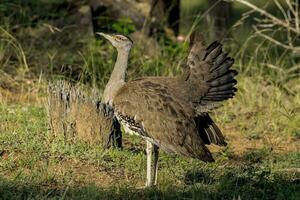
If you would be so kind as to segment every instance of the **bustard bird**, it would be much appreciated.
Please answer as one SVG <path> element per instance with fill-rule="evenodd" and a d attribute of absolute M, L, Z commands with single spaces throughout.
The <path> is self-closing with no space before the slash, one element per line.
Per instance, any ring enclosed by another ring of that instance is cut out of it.
<path fill-rule="evenodd" d="M 114 109 L 115 115 L 124 127 L 126 131 L 139 135 L 145 139 L 147 143 L 146 154 L 147 152 L 147 177 L 146 186 L 156 185 L 157 179 L 158 155 L 159 147 L 168 153 L 175 153 L 183 156 L 195 158 L 210 162 L 214 160 L 209 150 L 205 145 L 214 144 L 222 146 L 226 145 L 225 140 L 220 130 L 212 120 L 208 114 L 209 111 L 219 106 L 221 101 L 232 98 L 237 90 L 235 87 L 236 82 L 235 77 L 237 71 L 230 69 L 234 61 L 227 54 L 222 52 L 222 45 L 216 41 L 206 48 L 204 44 L 197 34 L 191 37 L 191 48 L 187 60 L 188 69 L 183 75 L 176 77 L 145 77 L 127 82 L 125 80 L 129 53 L 133 42 L 129 38 L 122 35 L 113 35 L 98 33 L 111 42 L 118 52 L 117 59 L 113 71 L 104 91 L 103 97 L 103 101 L 111 105 Z M 152 150 L 154 154 L 154 163 L 152 168 L 151 161 L 152 163 Z"/>

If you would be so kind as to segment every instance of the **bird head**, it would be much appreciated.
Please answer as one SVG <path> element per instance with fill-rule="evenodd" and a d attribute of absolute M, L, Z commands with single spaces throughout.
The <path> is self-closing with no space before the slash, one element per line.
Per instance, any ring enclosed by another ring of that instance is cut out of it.
<path fill-rule="evenodd" d="M 98 34 L 102 36 L 111 42 L 112 45 L 119 50 L 127 50 L 129 51 L 133 43 L 131 39 L 130 38 L 123 35 L 117 34 L 108 34 L 99 32 Z"/>

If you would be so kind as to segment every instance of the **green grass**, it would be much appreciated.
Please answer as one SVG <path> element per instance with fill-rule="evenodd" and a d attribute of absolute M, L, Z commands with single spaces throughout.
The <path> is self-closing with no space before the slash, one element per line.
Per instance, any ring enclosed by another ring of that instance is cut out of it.
<path fill-rule="evenodd" d="M 43 106 L 2 102 L 0 108 L 0 148 L 1 152 L 0 169 L 0 199 L 39 199 L 43 198 L 90 199 L 105 198 L 122 199 L 221 199 L 231 199 L 240 197 L 242 199 L 298 199 L 300 194 L 299 171 L 300 154 L 295 147 L 292 151 L 285 151 L 275 152 L 276 148 L 267 143 L 263 147 L 256 150 L 247 150 L 240 155 L 232 146 L 236 141 L 229 140 L 229 147 L 214 153 L 216 163 L 208 164 L 195 160 L 162 154 L 159 161 L 159 184 L 157 188 L 143 189 L 136 189 L 144 184 L 146 172 L 146 159 L 143 142 L 139 138 L 126 135 L 124 139 L 126 145 L 122 151 L 114 149 L 105 150 L 98 146 L 77 141 L 67 141 L 59 137 L 54 137 L 48 129 L 46 112 Z M 230 116 L 226 110 L 230 108 L 230 104 L 223 109 L 225 116 Z M 239 129 L 239 121 L 232 120 L 233 125 Z M 219 122 L 227 124 L 226 119 L 219 118 Z M 243 133 L 247 134 L 251 131 L 246 129 L 241 129 Z M 248 141 L 254 143 L 259 141 L 253 138 Z M 281 133 L 275 137 L 284 139 Z M 265 133 L 258 133 L 263 138 Z"/>

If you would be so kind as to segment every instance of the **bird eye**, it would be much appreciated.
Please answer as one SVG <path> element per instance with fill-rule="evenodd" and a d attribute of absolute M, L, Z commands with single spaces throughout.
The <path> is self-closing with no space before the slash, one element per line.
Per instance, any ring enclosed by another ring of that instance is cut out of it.
<path fill-rule="evenodd" d="M 117 35 L 115 37 L 116 40 L 125 41 L 128 39 L 123 36 Z"/>
<path fill-rule="evenodd" d="M 114 37 L 118 40 L 122 40 L 122 38 L 121 37 L 117 35 L 117 36 Z"/>

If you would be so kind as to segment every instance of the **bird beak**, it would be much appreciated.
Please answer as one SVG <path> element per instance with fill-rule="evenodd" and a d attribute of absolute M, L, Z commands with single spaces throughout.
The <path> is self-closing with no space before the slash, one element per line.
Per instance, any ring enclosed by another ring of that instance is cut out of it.
<path fill-rule="evenodd" d="M 111 42 L 112 42 L 113 38 L 111 35 L 100 32 L 95 33 L 102 36 L 105 38 Z"/>

